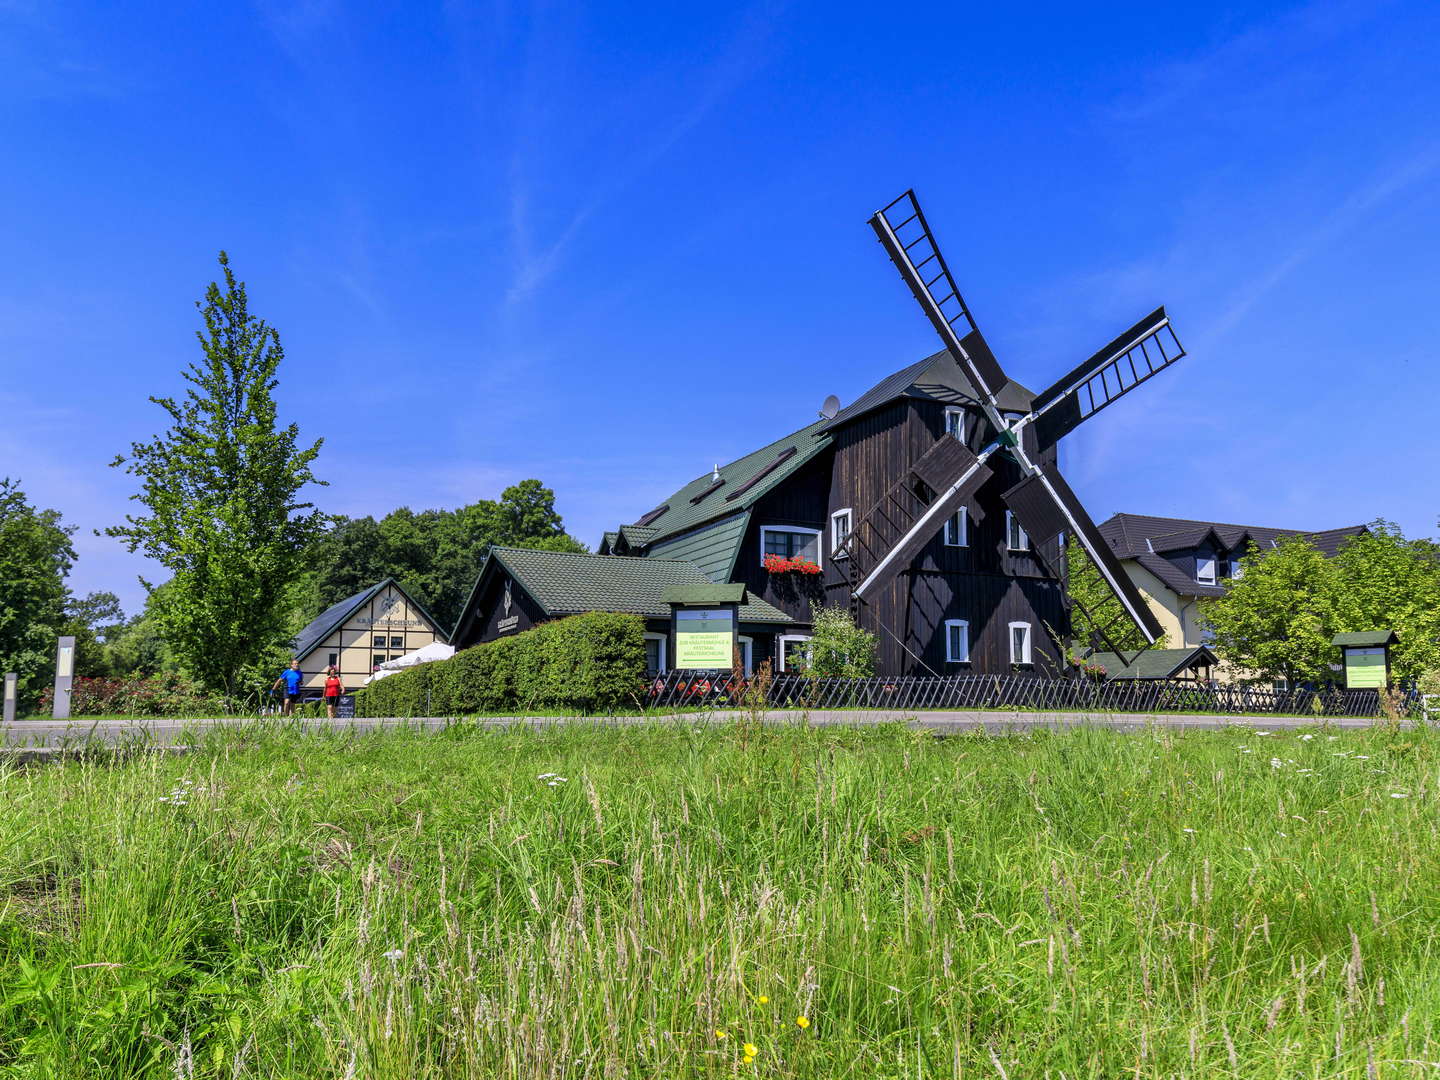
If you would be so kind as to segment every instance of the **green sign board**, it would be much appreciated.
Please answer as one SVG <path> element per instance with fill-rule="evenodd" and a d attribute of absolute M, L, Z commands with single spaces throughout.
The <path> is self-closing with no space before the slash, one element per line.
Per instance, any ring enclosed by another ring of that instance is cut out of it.
<path fill-rule="evenodd" d="M 675 612 L 675 656 L 673 667 L 680 669 L 728 669 L 732 666 L 735 641 L 735 618 L 731 609 L 699 609 L 677 608 Z"/>
<path fill-rule="evenodd" d="M 1383 688 L 1386 684 L 1386 649 L 1382 647 L 1348 647 L 1344 649 L 1346 684 L 1348 689 Z"/>

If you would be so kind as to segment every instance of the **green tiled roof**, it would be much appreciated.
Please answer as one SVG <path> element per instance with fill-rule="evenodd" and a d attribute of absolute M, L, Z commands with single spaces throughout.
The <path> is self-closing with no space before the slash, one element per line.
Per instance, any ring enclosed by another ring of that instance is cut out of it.
<path fill-rule="evenodd" d="M 1346 646 L 1369 647 L 1389 645 L 1398 641 L 1398 637 L 1393 630 L 1377 630 L 1378 631 L 1343 632 L 1334 636 L 1332 643 L 1338 646 Z"/>
<path fill-rule="evenodd" d="M 750 515 L 747 511 L 719 520 L 687 533 L 666 539 L 653 545 L 650 550 L 653 557 L 682 560 L 696 564 L 711 580 L 719 582 L 728 581 L 732 574 Z"/>
<path fill-rule="evenodd" d="M 827 421 L 818 421 L 720 468 L 720 477 L 725 483 L 697 503 L 690 500 L 714 485 L 713 473 L 707 471 L 662 502 L 670 508 L 643 529 L 651 533 L 650 539 L 669 537 L 692 530 L 696 526 L 744 510 L 828 446 L 831 440 L 820 431 Z M 740 495 L 730 498 L 769 466 L 782 454 L 793 449 L 789 457 Z M 622 526 L 623 530 L 634 530 L 637 526 Z"/>
<path fill-rule="evenodd" d="M 662 593 L 662 598 L 667 604 L 686 605 L 740 604 L 746 599 L 747 589 L 743 583 L 726 583 L 724 584 L 682 585 L 667 586 Z"/>
<path fill-rule="evenodd" d="M 672 609 L 664 597 L 665 589 L 675 586 L 710 586 L 710 579 L 693 563 L 675 560 L 542 551 L 495 546 L 489 556 L 506 569 L 549 615 L 557 616 L 597 610 L 625 612 L 650 617 L 667 617 Z M 791 623 L 790 617 L 761 600 L 751 597 L 738 608 L 741 622 Z"/>
<path fill-rule="evenodd" d="M 1125 665 L 1120 656 L 1111 652 L 1097 652 L 1088 657 L 1086 663 L 1103 665 L 1107 672 L 1107 681 L 1122 680 L 1160 680 L 1167 679 L 1201 661 L 1213 666 L 1218 660 L 1204 645 L 1190 648 L 1172 649 L 1151 649 L 1141 652 L 1130 665 Z"/>

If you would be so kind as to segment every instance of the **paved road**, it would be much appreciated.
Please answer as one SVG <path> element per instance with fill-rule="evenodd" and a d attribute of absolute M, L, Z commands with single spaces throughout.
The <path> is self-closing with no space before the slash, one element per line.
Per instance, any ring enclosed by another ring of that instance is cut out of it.
<path fill-rule="evenodd" d="M 1068 712 L 935 711 L 904 712 L 834 710 L 808 713 L 777 711 L 764 714 L 763 722 L 780 725 L 808 723 L 813 726 L 863 726 L 896 721 L 941 735 L 983 732 L 998 735 L 1089 726 L 1127 732 L 1143 731 L 1153 727 L 1187 730 L 1217 730 L 1231 728 L 1293 729 L 1314 726 L 1311 719 L 1177 714 L 1146 715 Z M 257 722 L 246 717 L 195 720 L 153 719 L 130 721 L 22 721 L 3 729 L 3 744 L 8 747 L 62 747 L 99 739 L 110 744 L 176 745 L 185 743 L 197 729 L 249 726 Z M 570 725 L 629 726 L 657 723 L 730 723 L 746 718 L 744 713 L 720 711 L 708 714 L 689 713 L 648 717 L 502 717 L 462 721 L 446 718 L 336 720 L 312 719 L 296 722 L 305 730 L 369 731 L 407 725 L 434 732 L 457 723 L 492 729 Z M 1344 717 L 1328 720 L 1335 729 L 1358 729 L 1373 726 L 1376 720 Z"/>

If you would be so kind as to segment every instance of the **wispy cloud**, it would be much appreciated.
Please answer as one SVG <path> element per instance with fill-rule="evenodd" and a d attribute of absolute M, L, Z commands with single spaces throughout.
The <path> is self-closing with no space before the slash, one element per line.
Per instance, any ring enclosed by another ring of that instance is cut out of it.
<path fill-rule="evenodd" d="M 778 8 L 769 2 L 747 10 L 739 29 L 717 59 L 699 74 L 689 107 L 665 125 L 657 125 L 659 133 L 629 156 L 616 171 L 589 186 L 589 196 L 547 242 L 536 243 L 532 222 L 533 163 L 528 149 L 536 142 L 534 131 L 521 131 L 509 168 L 511 232 L 517 267 L 504 299 L 508 307 L 523 302 L 555 271 L 571 244 L 598 211 L 637 182 L 763 64 Z M 531 121 L 538 119 L 539 109 L 531 106 Z"/>

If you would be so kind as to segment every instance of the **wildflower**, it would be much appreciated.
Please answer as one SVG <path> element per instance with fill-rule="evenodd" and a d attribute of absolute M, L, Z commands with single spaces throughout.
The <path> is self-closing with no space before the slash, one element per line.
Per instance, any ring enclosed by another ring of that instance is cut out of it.
<path fill-rule="evenodd" d="M 759 1054 L 758 1048 L 754 1044 L 746 1043 L 743 1047 L 743 1052 L 747 1059 L 752 1059 Z"/>
<path fill-rule="evenodd" d="M 1269 736 L 1273 733 L 1269 731 L 1260 731 L 1256 730 L 1253 734 L 1257 736 Z"/>
<path fill-rule="evenodd" d="M 752 1064 L 755 1058 L 751 1055 L 745 1055 L 742 1059 L 744 1064 Z"/>
<path fill-rule="evenodd" d="M 1190 827 L 1186 827 L 1182 830 L 1186 833 L 1192 834 L 1196 832 L 1196 830 Z"/>
<path fill-rule="evenodd" d="M 1279 758 L 1271 757 L 1270 762 L 1272 769 L 1279 769 L 1283 768 L 1283 763 Z"/>
<path fill-rule="evenodd" d="M 1369 755 L 1355 755 L 1355 760 L 1369 760 Z"/>
<path fill-rule="evenodd" d="M 796 1018 L 796 1025 L 803 1029 L 808 1027 L 810 1023 L 809 1019 L 803 1015 Z"/>
<path fill-rule="evenodd" d="M 1398 792 L 1394 793 L 1391 793 L 1391 799 L 1400 799 L 1409 798 L 1408 793 L 1403 793 Z"/>
<path fill-rule="evenodd" d="M 716 1037 L 723 1040 L 728 1037 L 728 1033 L 725 1031 L 718 1028 L 715 1032 Z"/>
<path fill-rule="evenodd" d="M 767 1004 L 769 1000 L 768 996 L 761 995 L 757 999 L 758 1004 L 762 1005 Z"/>
<path fill-rule="evenodd" d="M 398 961 L 403 958 L 405 954 L 403 949 L 397 948 L 385 952 L 382 954 L 385 958 L 394 962 Z"/>
<path fill-rule="evenodd" d="M 1299 736 L 1300 741 L 1311 741 L 1314 737 L 1313 733 L 1306 733 Z"/>

